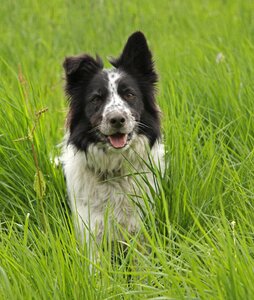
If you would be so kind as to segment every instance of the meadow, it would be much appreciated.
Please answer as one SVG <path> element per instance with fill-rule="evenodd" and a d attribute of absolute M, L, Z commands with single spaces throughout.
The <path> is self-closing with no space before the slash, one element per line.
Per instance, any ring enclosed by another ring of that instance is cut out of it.
<path fill-rule="evenodd" d="M 0 299 L 211 299 L 253 299 L 254 291 L 254 58 L 254 2 L 250 0 L 221 1 L 217 0 L 105 1 L 73 1 L 5 0 L 1 3 L 0 16 L 1 37 L 0 56 Z M 77 243 L 66 201 L 65 183 L 61 169 L 49 160 L 60 153 L 58 145 L 62 141 L 67 105 L 63 89 L 64 84 L 62 62 L 66 56 L 82 53 L 99 54 L 108 68 L 107 57 L 119 55 L 128 36 L 136 30 L 144 31 L 153 52 L 157 70 L 160 76 L 157 98 L 162 111 L 162 123 L 168 167 L 164 175 L 154 169 L 159 192 L 154 195 L 155 206 L 144 221 L 142 232 L 146 242 L 140 243 L 138 238 L 127 239 L 128 254 L 118 263 L 112 263 L 110 250 L 99 248 L 100 260 L 94 263 L 92 271 L 85 247 Z"/>

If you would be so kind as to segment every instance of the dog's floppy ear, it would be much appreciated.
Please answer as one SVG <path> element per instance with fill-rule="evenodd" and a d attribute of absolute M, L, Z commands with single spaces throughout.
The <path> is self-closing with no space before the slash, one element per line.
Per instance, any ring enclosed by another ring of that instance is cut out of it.
<path fill-rule="evenodd" d="M 102 61 L 99 56 L 96 56 L 96 59 L 86 54 L 84 54 L 77 56 L 73 56 L 65 58 L 65 60 L 63 64 L 65 71 L 67 79 L 73 76 L 89 74 L 98 72 L 99 70 L 103 68 L 103 64 Z"/>
<path fill-rule="evenodd" d="M 129 37 L 121 55 L 117 58 L 110 61 L 113 66 L 117 68 L 121 68 L 131 73 L 136 73 L 141 75 L 148 76 L 152 82 L 157 82 L 157 76 L 154 70 L 154 66 L 151 52 L 148 47 L 146 39 L 143 33 L 138 30 Z"/>
<path fill-rule="evenodd" d="M 66 84 L 65 88 L 67 95 L 72 96 L 79 93 L 79 90 L 84 89 L 86 85 L 92 78 L 95 74 L 103 68 L 103 63 L 99 56 L 96 56 L 96 59 L 86 54 L 84 54 L 77 56 L 66 57 L 63 66 L 65 70 L 66 80 Z"/>

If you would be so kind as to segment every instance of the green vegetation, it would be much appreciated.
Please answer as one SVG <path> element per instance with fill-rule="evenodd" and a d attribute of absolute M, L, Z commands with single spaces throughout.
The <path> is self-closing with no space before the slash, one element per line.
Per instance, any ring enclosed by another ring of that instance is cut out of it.
<path fill-rule="evenodd" d="M 254 291 L 254 111 L 254 4 L 253 0 L 211 1 L 206 0 L 166 1 L 41 1 L 37 0 L 11 1 L 4 0 L 1 4 L 0 91 L 0 299 L 204 299 L 253 299 Z M 65 56 L 85 52 L 93 54 L 99 53 L 105 61 L 107 55 L 118 56 L 129 34 L 137 30 L 143 30 L 153 51 L 160 78 L 158 90 L 158 100 L 163 112 L 163 128 L 169 166 L 165 178 L 157 174 L 160 193 L 155 195 L 156 211 L 150 213 L 143 230 L 146 242 L 140 243 L 134 239 L 128 243 L 128 253 L 121 264 L 110 264 L 110 251 L 100 251 L 100 259 L 90 273 L 85 249 L 77 245 L 71 219 L 65 204 L 66 194 L 62 171 L 50 162 L 49 157 L 57 155 L 63 134 L 66 105 L 63 89 L 63 77 L 62 62 Z"/>

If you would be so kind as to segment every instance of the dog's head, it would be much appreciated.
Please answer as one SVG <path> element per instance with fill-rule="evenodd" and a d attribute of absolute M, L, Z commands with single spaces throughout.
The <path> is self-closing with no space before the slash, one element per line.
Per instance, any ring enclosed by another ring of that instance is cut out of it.
<path fill-rule="evenodd" d="M 86 150 L 90 143 L 101 143 L 116 149 L 125 149 L 138 134 L 143 134 L 148 138 L 151 148 L 160 134 L 160 127 L 159 112 L 155 100 L 155 85 L 157 81 L 157 75 L 154 69 L 152 55 L 149 49 L 144 35 L 140 32 L 136 32 L 129 37 L 121 55 L 116 59 L 110 61 L 113 66 L 113 69 L 103 69 L 103 63 L 99 57 L 94 58 L 86 54 L 73 57 L 67 57 L 64 62 L 64 67 L 66 75 L 66 93 L 70 100 L 70 108 L 67 121 L 69 133 L 69 143 L 73 144 L 80 150 Z"/>

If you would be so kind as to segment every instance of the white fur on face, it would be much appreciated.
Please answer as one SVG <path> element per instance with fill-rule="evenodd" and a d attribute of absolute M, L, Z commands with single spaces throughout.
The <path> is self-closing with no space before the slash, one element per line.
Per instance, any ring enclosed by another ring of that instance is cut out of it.
<path fill-rule="evenodd" d="M 113 110 L 125 110 L 126 108 L 123 101 L 117 92 L 117 88 L 118 82 L 121 77 L 121 73 L 119 71 L 112 69 L 108 70 L 106 70 L 106 71 L 108 75 L 108 84 L 109 96 L 110 100 L 108 104 L 105 107 L 103 115 L 105 115 Z"/>
<path fill-rule="evenodd" d="M 132 114 L 130 109 L 123 99 L 120 96 L 117 91 L 118 84 L 119 80 L 123 75 L 124 74 L 115 69 L 111 69 L 109 70 L 104 70 L 107 72 L 108 78 L 108 82 L 109 100 L 107 104 L 105 106 L 102 116 L 102 121 L 100 127 L 101 132 L 106 135 L 108 135 L 113 134 L 111 126 L 109 122 L 109 118 L 108 117 L 110 113 L 115 112 L 120 114 L 123 115 L 126 120 L 125 126 L 120 131 L 124 133 L 128 133 L 132 132 L 135 126 L 135 119 Z"/>

